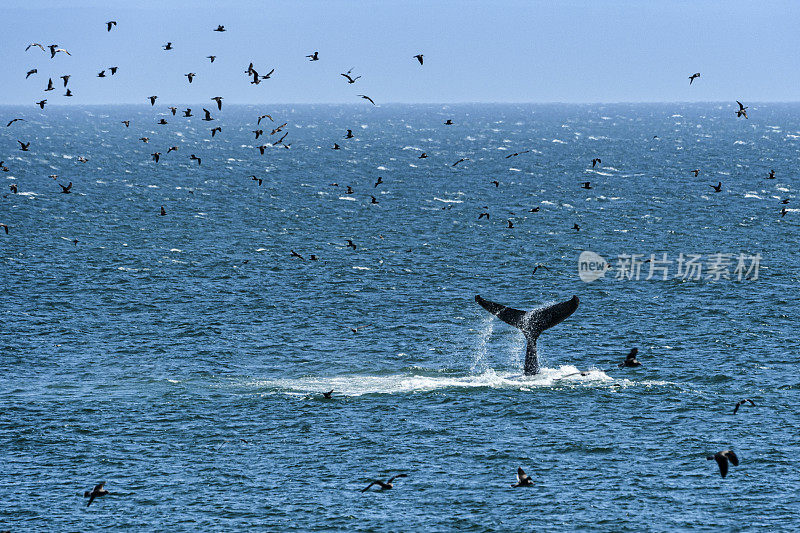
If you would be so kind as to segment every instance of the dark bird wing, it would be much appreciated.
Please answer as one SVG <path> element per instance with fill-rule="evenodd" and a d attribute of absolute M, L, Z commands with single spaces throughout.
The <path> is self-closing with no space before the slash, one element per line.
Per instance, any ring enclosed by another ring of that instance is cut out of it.
<path fill-rule="evenodd" d="M 739 409 L 743 402 L 741 401 L 736 403 L 733 413 L 735 415 Z"/>
<path fill-rule="evenodd" d="M 367 487 L 361 490 L 362 493 L 367 491 L 373 486 L 376 484 L 379 484 L 379 482 L 373 480 Z"/>
<path fill-rule="evenodd" d="M 737 455 L 731 450 L 725 450 L 727 451 L 721 453 L 735 466 L 739 466 L 739 461 Z"/>
<path fill-rule="evenodd" d="M 725 478 L 728 472 L 729 467 L 728 460 L 725 455 L 721 453 L 714 454 L 714 458 L 717 463 L 719 467 L 720 473 L 723 478 Z"/>
<path fill-rule="evenodd" d="M 408 477 L 407 474 L 402 473 L 404 474 L 399 474 L 392 477 L 388 480 L 387 484 L 391 484 L 395 479 L 399 478 Z"/>

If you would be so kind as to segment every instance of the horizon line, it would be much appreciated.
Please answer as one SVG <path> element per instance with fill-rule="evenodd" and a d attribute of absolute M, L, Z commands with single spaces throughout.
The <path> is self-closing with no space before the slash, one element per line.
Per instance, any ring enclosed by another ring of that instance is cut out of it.
<path fill-rule="evenodd" d="M 405 105 L 429 105 L 436 106 L 459 105 L 622 105 L 679 105 L 702 104 L 731 104 L 730 100 L 709 100 L 707 101 L 596 101 L 592 102 L 524 101 L 493 102 L 483 101 L 433 102 L 386 102 L 375 105 L 374 107 Z M 333 106 L 361 106 L 368 110 L 374 106 L 366 106 L 359 102 L 300 102 L 272 103 L 242 103 L 235 102 L 224 104 L 228 106 L 263 106 L 267 105 L 288 106 L 310 106 L 314 105 Z M 148 107 L 147 102 L 121 102 L 96 104 L 84 103 L 59 103 L 47 104 L 47 107 L 89 107 L 112 106 L 135 106 Z M 748 101 L 752 105 L 779 104 L 800 104 L 800 100 L 772 100 L 768 101 Z M 206 102 L 167 102 L 170 104 L 200 106 L 217 106 Z M 36 106 L 36 103 L 0 103 L 0 107 L 19 107 Z"/>

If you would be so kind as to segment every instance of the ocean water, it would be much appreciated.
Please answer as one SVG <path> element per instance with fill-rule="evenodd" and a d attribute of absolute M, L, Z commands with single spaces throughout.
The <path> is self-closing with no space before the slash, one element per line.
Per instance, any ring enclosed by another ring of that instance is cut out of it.
<path fill-rule="evenodd" d="M 0 173 L 0 219 L 10 230 L 0 234 L 1 317 L 0 350 L 0 529 L 49 531 L 130 530 L 565 531 L 798 530 L 800 494 L 796 457 L 798 446 L 798 210 L 796 164 L 800 150 L 800 105 L 753 104 L 747 120 L 736 119 L 730 103 L 642 105 L 224 106 L 211 123 L 175 116 L 156 126 L 167 107 L 0 107 L 3 119 L 26 118 L 0 131 L 6 173 Z M 575 314 L 540 337 L 541 375 L 523 377 L 524 338 L 475 304 L 475 294 L 525 310 L 578 295 L 582 301 Z M 593 250 L 616 268 L 590 284 L 579 279 L 578 256 Z M 649 276 L 650 262 L 625 275 L 624 255 L 669 259 L 667 276 Z M 742 461 L 723 480 L 707 455 L 730 447 Z M 370 480 L 407 472 L 391 491 L 360 493 Z M 283 121 L 291 148 L 256 149 Z M 677 272 L 681 255 L 700 254 L 701 276 Z M 87 507 L 82 493 L 101 480 L 111 493 Z M 519 465 L 534 479 L 531 489 L 510 489 Z M 636 346 L 642 367 L 621 370 L 616 365 Z M 731 261 L 716 280 L 709 269 L 716 253 Z M 760 268 L 739 280 L 739 255 Z M 269 112 L 264 137 L 254 140 L 257 116 Z M 17 139 L 31 142 L 30 152 L 18 151 Z M 731 413 L 743 397 L 756 403 Z M 71 180 L 71 195 L 59 190 Z"/>

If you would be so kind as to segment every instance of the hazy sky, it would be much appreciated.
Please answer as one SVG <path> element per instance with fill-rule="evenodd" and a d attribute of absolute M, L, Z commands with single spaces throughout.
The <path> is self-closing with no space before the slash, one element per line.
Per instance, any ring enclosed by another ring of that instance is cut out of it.
<path fill-rule="evenodd" d="M 321 1 L 87 0 L 2 0 L 3 37 L 0 42 L 3 65 L 0 79 L 5 104 L 29 104 L 46 97 L 51 104 L 144 103 L 149 95 L 159 95 L 160 102 L 207 103 L 212 96 L 222 95 L 227 103 L 297 103 L 360 102 L 356 94 L 369 94 L 376 102 L 488 102 L 797 101 L 800 88 L 800 63 L 797 43 L 800 1 L 621 0 L 585 1 Z M 30 42 L 61 45 L 73 54 L 52 59 L 38 48 L 24 49 Z M 251 60 L 262 74 L 275 67 L 273 78 L 252 86 L 244 71 Z M 351 68 L 363 78 L 351 86 L 338 74 Z M 69 73 L 73 99 L 66 98 L 58 76 Z M 119 65 L 117 76 L 97 79 L 97 71 Z M 43 93 L 49 76 L 59 83 L 57 90 Z M 321 61 L 309 62 L 304 56 L 318 49 Z M 687 77 L 698 70 L 702 75 L 690 88 Z M 119 25 L 108 34 L 104 21 L 117 20 Z M 424 67 L 411 57 L 419 52 L 425 55 Z M 176 50 L 167 52 L 160 47 L 171 40 Z M 190 86 L 184 74 L 190 72 L 198 74 Z M 224 34 L 211 31 L 220 23 L 228 29 Z M 34 67 L 40 71 L 25 81 L 25 73 Z M 219 56 L 213 66 L 205 57 L 212 54 Z"/>

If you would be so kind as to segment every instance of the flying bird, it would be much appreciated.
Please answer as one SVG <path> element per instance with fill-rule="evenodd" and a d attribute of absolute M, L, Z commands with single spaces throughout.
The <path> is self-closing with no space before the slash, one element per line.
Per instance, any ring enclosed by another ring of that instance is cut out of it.
<path fill-rule="evenodd" d="M 171 153 L 172 151 L 176 151 L 180 148 L 177 146 L 173 146 L 168 148 L 167 154 Z"/>
<path fill-rule="evenodd" d="M 597 158 L 593 158 L 592 161 L 592 168 L 594 168 L 597 164 L 601 164 L 601 159 Z"/>
<path fill-rule="evenodd" d="M 319 59 L 318 55 L 318 51 L 316 51 L 312 54 L 305 57 L 310 58 L 310 61 L 318 61 Z"/>
<path fill-rule="evenodd" d="M 46 87 L 45 91 L 50 91 L 54 90 L 54 88 L 52 78 L 49 78 L 47 88 Z"/>
<path fill-rule="evenodd" d="M 400 474 L 392 477 L 385 483 L 379 480 L 371 480 L 370 484 L 365 488 L 361 490 L 362 493 L 368 491 L 372 486 L 377 485 L 380 487 L 380 490 L 387 490 L 393 488 L 393 482 L 396 478 L 407 477 L 407 474 Z"/>
<path fill-rule="evenodd" d="M 97 74 L 97 77 L 106 77 L 105 72 L 105 70 L 103 70 Z"/>
<path fill-rule="evenodd" d="M 722 187 L 721 182 L 717 182 L 719 183 L 715 186 L 713 185 L 709 185 L 713 190 L 714 188 L 714 192 L 721 192 Z"/>
<path fill-rule="evenodd" d="M 17 140 L 17 141 L 20 145 L 20 150 L 23 151 L 29 151 L 29 149 L 31 142 L 24 143 L 21 141 Z"/>
<path fill-rule="evenodd" d="M 259 125 L 262 119 L 265 118 L 269 118 L 271 122 L 272 121 L 274 122 L 273 118 L 269 114 L 265 114 L 258 117 L 257 125 Z"/>
<path fill-rule="evenodd" d="M 421 65 L 423 65 L 423 54 L 418 54 L 412 57 L 415 58 L 419 61 L 420 66 Z"/>
<path fill-rule="evenodd" d="M 755 406 L 755 403 L 750 399 L 745 399 L 736 403 L 733 413 L 735 415 L 741 406 L 747 403 L 748 402 L 753 406 Z"/>
<path fill-rule="evenodd" d="M 36 73 L 38 73 L 38 69 L 30 69 L 26 74 L 26 79 L 28 79 L 28 77 Z"/>
<path fill-rule="evenodd" d="M 346 246 L 355 250 L 357 249 L 357 247 L 353 242 L 352 240 L 348 239 L 346 240 L 347 244 Z"/>
<path fill-rule="evenodd" d="M 210 111 L 204 108 L 203 109 L 205 115 L 203 119 L 201 120 L 206 121 L 211 121 L 215 119 L 210 115 Z"/>
<path fill-rule="evenodd" d="M 214 127 L 216 128 L 212 128 L 211 132 L 212 138 L 216 135 L 215 134 L 222 131 L 222 128 L 220 127 Z"/>
<path fill-rule="evenodd" d="M 109 69 L 112 75 L 115 75 L 119 67 L 117 66 L 111 66 L 113 67 L 109 67 Z"/>
<path fill-rule="evenodd" d="M 14 123 L 18 121 L 24 121 L 24 119 L 20 118 L 15 118 L 8 122 L 7 127 L 9 127 Z"/>
<path fill-rule="evenodd" d="M 523 150 L 525 151 L 517 152 L 513 153 L 505 157 L 506 159 L 520 155 L 526 153 L 530 152 L 532 150 Z"/>
<path fill-rule="evenodd" d="M 689 76 L 690 84 L 690 85 L 693 83 L 694 79 L 698 78 L 701 76 L 699 72 L 697 72 Z"/>
<path fill-rule="evenodd" d="M 737 118 L 744 116 L 744 118 L 748 119 L 747 113 L 746 112 L 747 106 L 743 106 L 742 102 L 736 101 L 739 106 L 739 108 L 736 112 Z"/>
<path fill-rule="evenodd" d="M 193 116 L 191 110 L 191 108 L 188 108 L 182 112 L 184 113 L 183 117 L 187 118 Z"/>
<path fill-rule="evenodd" d="M 66 92 L 65 92 L 64 96 L 68 97 L 72 97 L 73 95 L 71 91 L 71 89 L 67 88 Z"/>
<path fill-rule="evenodd" d="M 541 268 L 545 269 L 545 270 L 549 271 L 550 269 L 543 264 L 539 263 L 534 268 L 532 274 L 535 274 L 538 269 Z"/>
<path fill-rule="evenodd" d="M 452 119 L 447 119 L 444 123 L 444 125 L 453 125 L 453 123 Z"/>
<path fill-rule="evenodd" d="M 35 47 L 34 46 L 39 48 L 43 51 L 46 51 L 44 46 L 42 44 L 38 43 L 30 43 L 25 49 L 25 51 L 28 51 L 31 47 Z"/>
<path fill-rule="evenodd" d="M 219 32 L 224 32 L 226 31 L 223 25 L 218 25 L 218 27 L 212 31 Z"/>
<path fill-rule="evenodd" d="M 201 158 L 197 157 L 195 154 L 191 154 L 190 156 L 190 160 L 196 160 L 198 163 L 198 165 L 201 165 Z"/>
<path fill-rule="evenodd" d="M 376 105 L 374 101 L 368 96 L 364 95 L 357 95 L 360 97 L 367 100 L 374 105 Z"/>
<path fill-rule="evenodd" d="M 156 152 L 151 154 L 152 157 L 155 162 L 159 162 L 161 154 L 161 152 Z"/>
<path fill-rule="evenodd" d="M 59 77 L 63 80 L 64 87 L 66 87 L 69 80 L 71 76 L 69 75 L 64 75 Z"/>
<path fill-rule="evenodd" d="M 465 161 L 469 161 L 469 158 L 461 158 L 453 164 L 450 166 L 454 167 L 458 165 L 460 163 Z"/>
<path fill-rule="evenodd" d="M 65 186 L 59 183 L 59 185 L 62 189 L 62 193 L 69 194 L 73 185 L 72 181 L 71 183 L 70 181 L 67 186 Z"/>
<path fill-rule="evenodd" d="M 173 50 L 172 42 L 167 42 L 166 45 L 164 45 L 161 47 L 165 50 Z"/>
<path fill-rule="evenodd" d="M 161 118 L 157 124 L 161 125 L 165 125 L 169 123 L 163 118 Z"/>
<path fill-rule="evenodd" d="M 774 169 L 772 170 L 770 170 L 770 171 L 767 178 L 765 179 L 775 179 L 775 173 Z"/>
<path fill-rule="evenodd" d="M 332 394 L 334 391 L 333 389 L 327 392 L 323 392 L 322 394 L 325 399 L 332 399 Z"/>
<path fill-rule="evenodd" d="M 107 32 L 110 32 L 112 28 L 113 26 L 114 28 L 117 24 L 117 22 L 113 20 L 106 22 L 107 26 Z"/>
<path fill-rule="evenodd" d="M 210 56 L 206 56 L 209 60 L 210 58 L 210 62 L 213 63 L 217 56 L 213 55 L 208 55 Z"/>
<path fill-rule="evenodd" d="M 160 216 L 166 216 L 166 211 L 163 205 L 160 208 Z"/>
<path fill-rule="evenodd" d="M 694 177 L 698 177 L 700 170 L 701 169 L 694 169 L 690 171 L 690 172 L 694 174 Z"/>
<path fill-rule="evenodd" d="M 377 187 L 378 185 L 383 183 L 383 181 L 382 177 L 379 176 L 375 184 L 374 183 L 374 187 Z"/>
<path fill-rule="evenodd" d="M 150 100 L 151 104 L 153 107 L 156 100 L 159 97 L 155 96 L 151 96 L 147 98 Z"/>
<path fill-rule="evenodd" d="M 216 101 L 218 108 L 218 110 L 221 110 L 223 97 L 219 96 L 214 96 L 216 97 L 212 97 L 211 100 Z"/>
<path fill-rule="evenodd" d="M 739 466 L 739 460 L 735 453 L 731 450 L 723 450 L 725 451 L 718 452 L 711 456 L 707 456 L 707 460 L 715 460 L 719 467 L 721 477 L 725 478 L 729 469 L 729 462 L 735 466 Z"/>
<path fill-rule="evenodd" d="M 196 75 L 197 74 L 191 72 L 184 75 L 188 78 L 188 82 L 191 84 L 193 80 L 193 79 Z"/>
<path fill-rule="evenodd" d="M 358 76 L 354 78 L 353 78 L 348 74 L 350 73 L 341 73 L 340 75 L 346 78 L 347 79 L 349 84 L 353 84 L 355 83 L 357 79 L 361 78 L 363 76 Z"/>
<path fill-rule="evenodd" d="M 110 493 L 104 489 L 105 482 L 101 482 L 94 487 L 91 491 L 84 491 L 84 497 L 89 499 L 87 506 L 88 508 L 95 499 L 95 498 L 104 496 Z"/>

